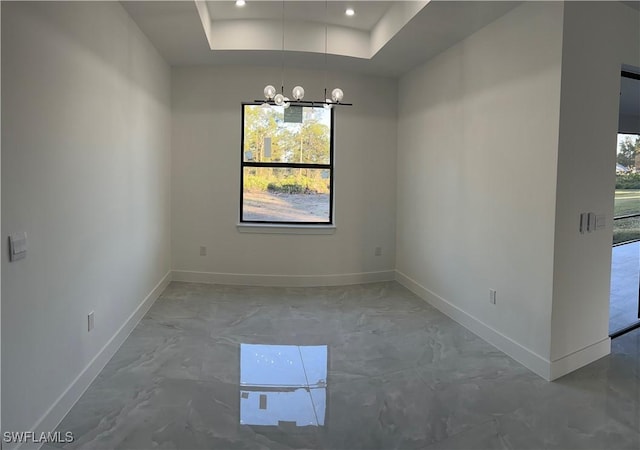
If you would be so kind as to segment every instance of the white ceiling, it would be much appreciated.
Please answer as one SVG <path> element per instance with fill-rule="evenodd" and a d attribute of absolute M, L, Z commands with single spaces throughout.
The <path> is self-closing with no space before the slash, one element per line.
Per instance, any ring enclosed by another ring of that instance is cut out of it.
<path fill-rule="evenodd" d="M 328 1 L 326 19 L 333 37 L 329 46 L 328 65 L 330 70 L 344 70 L 393 77 L 399 76 L 458 42 L 503 15 L 521 2 L 499 1 L 478 1 L 384 2 L 355 0 L 350 2 Z M 172 65 L 279 65 L 281 60 L 281 26 L 282 2 L 248 0 L 245 8 L 237 8 L 233 1 L 207 1 L 211 27 L 219 32 L 216 39 L 232 44 L 241 41 L 243 46 L 223 46 L 219 49 L 211 50 L 199 13 L 194 1 L 123 1 L 123 6 L 167 61 Z M 285 4 L 285 20 L 288 28 L 298 33 L 296 38 L 287 30 L 287 48 L 291 47 L 285 54 L 285 65 L 305 68 L 324 68 L 324 39 L 319 43 L 319 35 L 324 36 L 325 2 L 287 0 Z M 344 15 L 347 4 L 355 8 L 356 16 L 349 18 Z M 371 43 L 371 53 L 363 56 L 363 38 L 367 45 Z M 314 44 L 314 49 L 299 47 L 307 41 Z M 357 47 L 361 50 L 350 55 L 348 49 Z M 354 43 L 348 42 L 352 37 L 360 40 Z M 306 30 L 310 34 L 307 39 L 303 34 Z M 269 45 L 261 45 L 271 39 Z M 246 34 L 253 34 L 249 40 Z"/>
<path fill-rule="evenodd" d="M 225 20 L 259 19 L 282 20 L 283 8 L 285 20 L 306 21 L 312 21 L 369 31 L 374 27 L 393 3 L 389 1 L 289 1 L 284 2 L 264 1 L 248 1 L 244 7 L 236 7 L 234 1 L 212 1 L 208 0 L 207 4 L 212 21 Z M 352 7 L 355 11 L 355 15 L 350 17 L 345 14 L 346 7 Z"/>
<path fill-rule="evenodd" d="M 316 69 L 325 69 L 324 46 L 324 26 L 326 22 L 344 41 L 356 37 L 372 40 L 377 28 L 386 28 L 387 34 L 370 55 L 350 55 L 344 51 L 328 51 L 327 64 L 330 70 L 344 70 L 386 76 L 399 76 L 450 47 L 504 14 L 521 2 L 495 1 L 432 1 L 396 22 L 396 29 L 389 31 L 389 16 L 392 9 L 412 2 L 368 1 L 331 1 L 325 2 L 287 0 L 284 5 L 285 19 L 288 39 L 284 59 L 287 66 Z M 191 0 L 176 1 L 123 1 L 124 7 L 170 65 L 251 65 L 266 66 L 279 65 L 282 60 L 281 41 L 282 2 L 248 0 L 245 7 L 237 8 L 234 1 L 206 1 L 212 28 L 225 31 L 217 39 L 228 39 L 231 43 L 242 41 L 248 31 L 256 30 L 253 45 L 271 37 L 271 46 L 251 47 L 251 40 L 241 49 L 211 50 L 195 2 Z M 640 114 L 640 81 L 623 78 L 621 84 L 620 111 L 626 114 Z M 313 50 L 302 51 L 289 41 L 318 41 L 318 33 L 323 37 Z M 348 5 L 357 11 L 354 17 L 347 17 L 344 12 Z M 628 5 L 640 10 L 640 1 L 624 1 Z M 241 24 L 241 28 L 223 27 L 228 24 Z M 315 22 L 315 36 L 311 33 Z"/>

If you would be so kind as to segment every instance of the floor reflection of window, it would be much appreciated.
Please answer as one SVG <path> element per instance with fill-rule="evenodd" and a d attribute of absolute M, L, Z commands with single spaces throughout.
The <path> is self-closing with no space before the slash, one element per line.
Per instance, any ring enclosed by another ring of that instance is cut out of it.
<path fill-rule="evenodd" d="M 258 345 L 254 344 L 240 344 L 240 423 L 244 425 L 275 426 L 285 423 L 294 424 L 299 427 L 306 426 L 324 426 L 326 410 L 327 346 Z"/>

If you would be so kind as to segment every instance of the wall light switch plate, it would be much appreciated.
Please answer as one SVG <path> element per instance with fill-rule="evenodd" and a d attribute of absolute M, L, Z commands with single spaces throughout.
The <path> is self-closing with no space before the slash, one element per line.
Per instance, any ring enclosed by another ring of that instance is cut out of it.
<path fill-rule="evenodd" d="M 595 213 L 588 213 L 587 224 L 587 232 L 591 233 L 589 232 L 595 231 L 596 227 L 596 217 Z"/>
<path fill-rule="evenodd" d="M 10 261 L 16 261 L 22 259 L 26 257 L 27 245 L 27 237 L 26 232 L 17 232 L 19 233 L 14 233 L 9 236 L 9 245 Z"/>
<path fill-rule="evenodd" d="M 595 230 L 600 230 L 605 228 L 606 224 L 606 215 L 602 214 L 600 214 L 595 216 Z"/>

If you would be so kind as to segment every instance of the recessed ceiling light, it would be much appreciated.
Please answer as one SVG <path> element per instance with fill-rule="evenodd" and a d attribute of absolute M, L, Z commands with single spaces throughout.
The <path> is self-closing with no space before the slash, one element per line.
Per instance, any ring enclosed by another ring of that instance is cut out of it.
<path fill-rule="evenodd" d="M 245 0 L 236 0 L 235 4 L 237 7 L 241 7 L 245 6 L 246 3 Z"/>
<path fill-rule="evenodd" d="M 354 16 L 355 12 L 353 8 L 347 8 L 345 12 L 346 15 L 349 16 Z"/>

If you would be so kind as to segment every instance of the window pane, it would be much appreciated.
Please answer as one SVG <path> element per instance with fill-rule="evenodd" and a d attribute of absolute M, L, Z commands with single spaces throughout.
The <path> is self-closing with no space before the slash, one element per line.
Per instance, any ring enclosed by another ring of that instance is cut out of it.
<path fill-rule="evenodd" d="M 630 218 L 614 220 L 613 239 L 613 245 L 629 241 L 640 240 L 640 217 L 632 217 Z"/>
<path fill-rule="evenodd" d="M 278 168 L 251 167 L 244 167 L 243 203 L 242 208 L 242 221 L 293 222 L 309 222 L 330 223 L 330 169 Z"/>
<path fill-rule="evenodd" d="M 617 147 L 616 174 L 616 185 L 614 209 L 614 230 L 613 243 L 616 244 L 628 241 L 640 239 L 640 217 L 632 217 L 624 219 L 618 218 L 640 213 L 640 135 L 618 134 Z"/>
<path fill-rule="evenodd" d="M 253 105 L 244 105 L 244 140 L 243 157 L 245 162 L 275 162 L 321 164 L 330 164 L 331 111 L 321 107 L 301 107 L 291 106 L 285 111 L 284 107 Z"/>
<path fill-rule="evenodd" d="M 623 216 L 640 213 L 640 189 L 616 189 L 615 194 L 615 200 L 614 217 Z"/>

